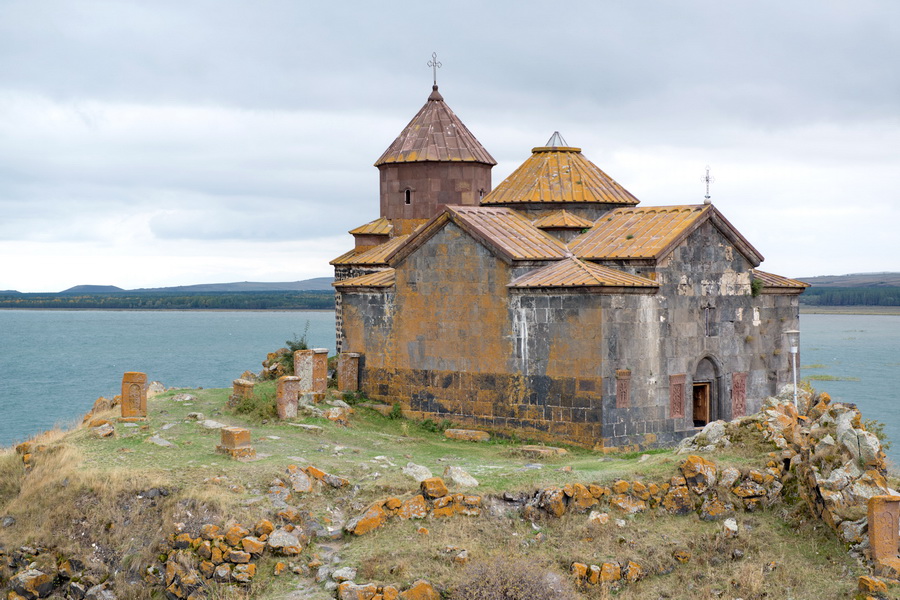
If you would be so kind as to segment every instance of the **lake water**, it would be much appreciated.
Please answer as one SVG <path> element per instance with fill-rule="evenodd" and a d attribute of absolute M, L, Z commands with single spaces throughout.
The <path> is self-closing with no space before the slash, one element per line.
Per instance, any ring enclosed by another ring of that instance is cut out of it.
<path fill-rule="evenodd" d="M 334 311 L 294 311 L 272 312 L 236 311 L 84 311 L 0 310 L 0 447 L 24 440 L 37 432 L 78 419 L 90 409 L 98 396 L 111 397 L 120 392 L 123 371 L 146 372 L 150 380 L 159 380 L 168 387 L 227 387 L 246 370 L 259 372 L 267 353 L 285 346 L 285 341 L 303 335 L 308 321 L 308 346 L 327 348 L 334 354 Z"/>
<path fill-rule="evenodd" d="M 67 425 L 88 411 L 97 397 L 118 394 L 123 371 L 140 371 L 170 387 L 226 387 L 245 370 L 259 371 L 267 353 L 284 346 L 286 340 L 303 334 L 307 321 L 309 345 L 334 350 L 334 313 L 330 311 L 241 312 L 159 311 L 30 311 L 0 310 L 0 447 L 11 444 L 58 424 Z M 857 403 L 865 418 L 884 422 L 889 437 L 897 442 L 887 455 L 900 466 L 900 401 L 900 315 L 801 315 L 801 378 L 816 375 L 845 379 L 812 382 L 817 389 L 829 392 L 835 400 Z"/>

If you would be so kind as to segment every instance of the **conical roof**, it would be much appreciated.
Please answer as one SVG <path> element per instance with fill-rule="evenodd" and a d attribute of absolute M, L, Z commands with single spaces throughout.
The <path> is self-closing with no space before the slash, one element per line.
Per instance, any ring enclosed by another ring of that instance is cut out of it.
<path fill-rule="evenodd" d="M 484 148 L 444 101 L 442 96 L 438 91 L 438 86 L 434 85 L 426 103 L 377 161 L 374 166 L 390 163 L 424 162 L 428 161 L 447 162 L 472 162 L 496 165 L 496 161 Z"/>
<path fill-rule="evenodd" d="M 558 132 L 554 132 L 546 146 L 533 148 L 533 154 L 516 170 L 482 199 L 481 205 L 494 205 L 550 203 L 591 203 L 625 205 L 635 205 L 639 203 L 638 199 L 581 154 L 581 148 L 559 145 L 565 143 Z"/>

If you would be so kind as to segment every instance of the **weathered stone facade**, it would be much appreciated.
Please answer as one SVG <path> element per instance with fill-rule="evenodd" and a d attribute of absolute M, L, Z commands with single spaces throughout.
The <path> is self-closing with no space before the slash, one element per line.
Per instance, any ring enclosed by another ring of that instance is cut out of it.
<path fill-rule="evenodd" d="M 412 417 L 447 419 L 460 424 L 595 447 L 647 446 L 673 443 L 715 419 L 727 419 L 758 410 L 761 400 L 791 379 L 786 330 L 798 328 L 798 298 L 805 284 L 754 270 L 763 258 L 712 205 L 633 208 L 639 201 L 580 155 L 578 147 L 537 147 L 528 162 L 483 200 L 484 207 L 439 206 L 426 224 L 377 250 L 362 249 L 336 260 L 339 350 L 360 354 L 360 389 L 372 399 L 399 404 Z M 435 190 L 455 177 L 455 163 L 431 162 L 427 171 Z M 590 226 L 574 233 L 544 232 L 533 222 L 549 223 L 587 219 Z M 761 278 L 761 290 L 753 291 L 753 278 Z M 382 216 L 390 215 L 382 195 Z"/>

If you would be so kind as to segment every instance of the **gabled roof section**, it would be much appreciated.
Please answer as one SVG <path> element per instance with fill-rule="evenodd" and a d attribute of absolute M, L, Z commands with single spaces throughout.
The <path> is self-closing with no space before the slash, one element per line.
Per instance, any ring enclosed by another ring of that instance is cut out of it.
<path fill-rule="evenodd" d="M 383 288 L 392 287 L 395 282 L 395 273 L 394 269 L 389 268 L 380 271 L 332 283 L 333 286 L 338 289 L 353 288 Z"/>
<path fill-rule="evenodd" d="M 761 281 L 763 286 L 762 293 L 801 293 L 807 288 L 811 286 L 808 283 L 755 269 L 752 269 L 752 277 Z"/>
<path fill-rule="evenodd" d="M 433 90 L 426 103 L 377 161 L 375 166 L 391 163 L 400 163 L 434 161 L 443 162 L 473 162 L 494 165 L 498 164 L 493 158 L 446 104 L 435 84 Z"/>
<path fill-rule="evenodd" d="M 579 229 L 590 228 L 594 225 L 593 221 L 588 220 L 563 210 L 559 210 L 535 219 L 532 223 L 535 227 L 542 229 Z"/>
<path fill-rule="evenodd" d="M 564 258 L 568 251 L 565 244 L 534 226 L 528 218 L 516 211 L 507 208 L 487 207 L 447 206 L 443 211 L 413 233 L 406 242 L 387 257 L 388 263 L 393 266 L 411 253 L 443 228 L 445 224 L 451 221 L 477 240 L 495 251 L 504 261 L 511 262 L 517 260 L 554 260 Z"/>
<path fill-rule="evenodd" d="M 509 176 L 482 199 L 481 205 L 504 205 L 526 203 L 579 203 L 637 205 L 640 201 L 580 153 L 582 149 L 558 144 L 565 143 L 556 131 L 546 146 L 533 148 L 531 156 Z"/>
<path fill-rule="evenodd" d="M 664 257 L 701 225 L 707 221 L 712 221 L 723 235 L 756 267 L 764 258 L 712 205 L 681 205 L 679 206 L 626 208 L 617 209 L 596 221 L 593 229 L 572 241 L 569 246 L 578 258 L 590 260 L 624 260 L 647 259 L 658 260 Z"/>
<path fill-rule="evenodd" d="M 360 252 L 352 250 L 331 261 L 330 265 L 348 265 L 387 266 L 386 257 L 411 236 L 406 235 L 404 236 L 398 236 L 382 244 L 370 249 Z"/>
<path fill-rule="evenodd" d="M 649 291 L 658 289 L 658 283 L 650 279 L 629 274 L 622 271 L 583 261 L 573 257 L 569 257 L 545 267 L 529 272 L 510 283 L 507 287 L 516 288 L 595 288 L 612 287 L 645 288 Z"/>
<path fill-rule="evenodd" d="M 371 222 L 348 231 L 350 234 L 357 235 L 390 235 L 393 229 L 393 226 L 389 220 L 383 217 L 381 217 Z"/>

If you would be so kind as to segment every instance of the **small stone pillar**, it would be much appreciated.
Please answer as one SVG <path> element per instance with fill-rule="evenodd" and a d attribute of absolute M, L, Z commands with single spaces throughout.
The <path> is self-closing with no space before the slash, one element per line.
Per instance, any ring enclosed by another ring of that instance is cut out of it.
<path fill-rule="evenodd" d="M 300 378 L 296 376 L 282 376 L 277 380 L 276 393 L 276 401 L 277 411 L 279 419 L 284 419 L 295 418 L 298 413 L 298 402 L 300 391 Z"/>
<path fill-rule="evenodd" d="M 359 390 L 359 365 L 360 353 L 343 352 L 339 354 L 338 365 L 338 390 L 342 392 L 354 392 Z"/>
<path fill-rule="evenodd" d="M 229 455 L 233 458 L 238 459 L 249 459 L 255 457 L 255 451 L 251 446 L 250 430 L 245 428 L 235 427 L 223 427 L 221 430 L 221 443 L 216 448 L 217 451 Z"/>
<path fill-rule="evenodd" d="M 325 394 L 327 389 L 328 371 L 328 350 L 324 348 L 317 348 L 313 350 L 313 392 L 319 394 Z"/>
<path fill-rule="evenodd" d="M 125 372 L 122 379 L 121 396 L 121 420 L 129 422 L 144 420 L 147 416 L 147 374 L 139 372 Z"/>
<path fill-rule="evenodd" d="M 251 398 L 253 395 L 255 383 L 251 381 L 243 379 L 237 379 L 233 381 L 233 390 L 232 399 L 238 400 L 239 399 L 244 399 Z"/>
<path fill-rule="evenodd" d="M 900 557 L 898 557 L 898 543 L 900 543 L 900 533 L 898 533 L 898 523 L 900 523 L 900 496 L 884 495 L 871 497 L 868 502 L 868 535 L 870 546 L 870 556 L 875 565 L 875 575 L 897 578 L 900 574 Z"/>
<path fill-rule="evenodd" d="M 299 350 L 295 351 L 293 356 L 294 360 L 294 376 L 298 377 L 300 381 L 299 386 L 301 393 L 313 392 L 313 362 L 314 350 L 310 349 L 305 350 Z"/>

